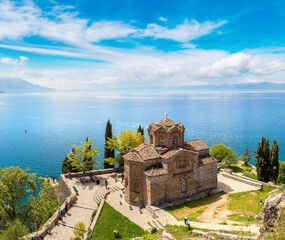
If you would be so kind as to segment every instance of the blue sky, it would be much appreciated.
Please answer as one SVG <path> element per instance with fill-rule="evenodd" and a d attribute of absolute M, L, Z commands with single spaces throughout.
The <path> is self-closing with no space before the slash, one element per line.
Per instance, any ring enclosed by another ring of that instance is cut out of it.
<path fill-rule="evenodd" d="M 57 89 L 67 89 L 160 88 L 187 87 L 195 85 L 206 85 L 259 82 L 285 83 L 285 1 L 245 0 L 230 0 L 218 1 L 208 0 L 186 1 L 182 0 L 168 1 L 149 0 L 141 1 L 128 0 L 82 1 L 77 0 L 61 1 L 57 0 L 14 1 L 0 0 L 0 78 L 17 77 L 41 85 Z"/>

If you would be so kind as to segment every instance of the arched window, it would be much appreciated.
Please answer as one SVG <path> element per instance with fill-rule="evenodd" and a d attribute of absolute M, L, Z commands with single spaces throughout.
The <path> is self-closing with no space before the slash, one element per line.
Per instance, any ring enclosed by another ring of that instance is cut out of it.
<path fill-rule="evenodd" d="M 128 186 L 128 178 L 126 177 L 124 181 L 125 181 L 125 188 L 129 187 Z"/>
<path fill-rule="evenodd" d="M 153 144 L 153 136 L 151 134 L 150 139 L 150 144 Z"/>
<path fill-rule="evenodd" d="M 178 168 L 182 168 L 186 167 L 186 161 L 183 159 L 182 159 L 178 161 Z"/>

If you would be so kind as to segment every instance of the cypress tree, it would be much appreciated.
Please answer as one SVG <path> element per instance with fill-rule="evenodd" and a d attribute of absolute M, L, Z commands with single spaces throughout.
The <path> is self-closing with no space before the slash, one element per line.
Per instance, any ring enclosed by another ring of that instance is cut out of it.
<path fill-rule="evenodd" d="M 271 158 L 270 156 L 271 164 L 271 180 L 276 184 L 279 173 L 279 149 L 278 144 L 276 140 L 274 140 L 271 151 Z"/>
<path fill-rule="evenodd" d="M 143 138 L 144 136 L 144 128 L 140 127 L 142 126 L 140 124 L 137 130 L 137 132 L 142 134 Z M 144 137 L 144 139 L 145 139 L 145 138 Z"/>
<path fill-rule="evenodd" d="M 258 180 L 262 181 L 267 182 L 270 180 L 271 167 L 270 154 L 269 140 L 264 137 L 263 136 L 261 142 L 258 143 L 258 147 L 255 153 L 255 156 L 257 160 L 256 163 L 256 168 Z"/>
<path fill-rule="evenodd" d="M 104 153 L 104 159 L 115 158 L 115 151 L 107 147 L 107 141 L 108 139 L 113 137 L 112 132 L 112 125 L 110 121 L 110 119 L 108 119 L 106 126 L 105 134 L 105 138 Z M 103 160 L 104 162 L 104 168 L 111 168 L 115 166 L 113 165 L 108 162 Z"/>

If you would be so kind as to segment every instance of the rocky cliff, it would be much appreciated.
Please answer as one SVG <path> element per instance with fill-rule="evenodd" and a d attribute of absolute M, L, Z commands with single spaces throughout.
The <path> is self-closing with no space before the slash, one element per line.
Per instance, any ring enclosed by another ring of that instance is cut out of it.
<path fill-rule="evenodd" d="M 274 229 L 274 225 L 276 221 L 276 220 L 280 218 L 280 210 L 281 208 L 285 208 L 285 192 L 275 195 L 271 195 L 267 198 L 265 202 L 264 207 L 262 214 L 263 222 L 262 230 L 269 231 L 275 230 Z"/>

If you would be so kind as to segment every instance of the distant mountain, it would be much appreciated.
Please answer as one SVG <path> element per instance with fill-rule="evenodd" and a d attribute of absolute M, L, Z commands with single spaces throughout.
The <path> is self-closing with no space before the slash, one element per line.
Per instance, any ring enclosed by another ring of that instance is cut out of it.
<path fill-rule="evenodd" d="M 52 89 L 44 87 L 39 85 L 33 84 L 24 80 L 17 78 L 0 78 L 0 93 L 21 93 L 40 92 L 45 92 L 52 91 Z"/>

